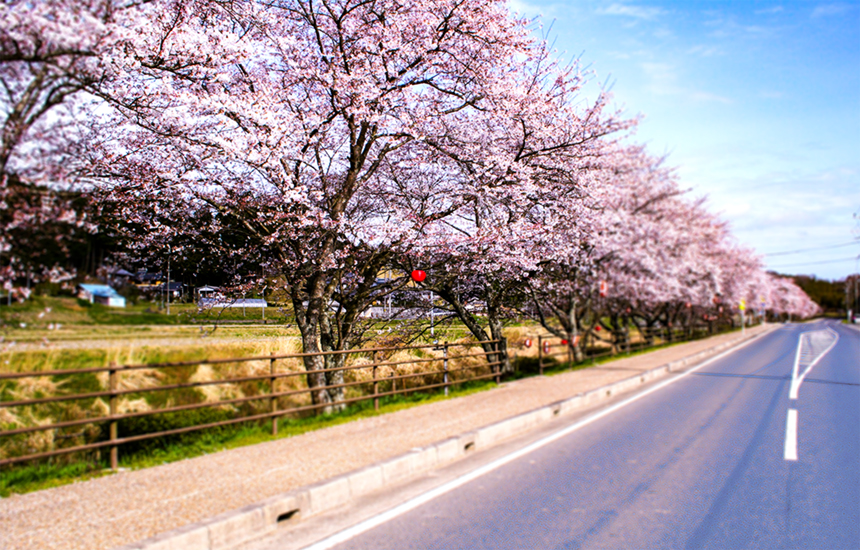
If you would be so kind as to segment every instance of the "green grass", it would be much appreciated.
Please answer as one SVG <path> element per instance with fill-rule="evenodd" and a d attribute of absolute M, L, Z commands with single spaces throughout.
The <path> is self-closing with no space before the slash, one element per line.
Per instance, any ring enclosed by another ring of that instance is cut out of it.
<path fill-rule="evenodd" d="M 52 323 L 86 325 L 102 324 L 121 325 L 162 324 L 176 324 L 182 320 L 179 316 L 166 316 L 159 312 L 155 304 L 144 302 L 124 308 L 114 308 L 71 297 L 57 297 L 35 296 L 28 300 L 0 307 L 0 319 L 13 328 L 25 328 L 20 324 L 41 326 Z"/>
<path fill-rule="evenodd" d="M 69 464 L 58 464 L 48 463 L 20 466 L 0 472 L 0 497 L 8 497 L 13 494 L 21 494 L 61 486 L 71 483 L 108 475 L 110 471 L 104 471 L 103 464 L 82 461 Z"/>

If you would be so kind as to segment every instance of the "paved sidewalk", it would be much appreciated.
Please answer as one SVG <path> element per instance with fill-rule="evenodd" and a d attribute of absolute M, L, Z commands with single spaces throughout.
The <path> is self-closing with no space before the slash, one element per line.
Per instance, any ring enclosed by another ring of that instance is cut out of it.
<path fill-rule="evenodd" d="M 212 454 L 144 470 L 125 472 L 97 479 L 0 500 L 0 549 L 105 549 L 127 544 L 266 499 L 279 494 L 328 479 L 410 451 L 452 437 L 632 376 L 740 338 L 739 332 L 674 346 L 582 370 L 546 377 L 537 377 L 509 383 L 495 389 L 344 424 L 298 436 Z M 747 331 L 748 338 L 768 328 L 756 327 Z"/>

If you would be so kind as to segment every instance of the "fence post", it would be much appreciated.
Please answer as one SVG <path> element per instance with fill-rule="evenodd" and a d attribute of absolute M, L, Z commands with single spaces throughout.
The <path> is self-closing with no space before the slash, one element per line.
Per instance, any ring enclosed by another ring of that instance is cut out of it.
<path fill-rule="evenodd" d="M 544 371 L 543 352 L 543 337 L 539 335 L 538 338 L 539 363 L 539 375 L 543 375 Z"/>
<path fill-rule="evenodd" d="M 378 389 L 377 372 L 378 366 L 376 365 L 377 361 L 377 353 L 375 350 L 372 354 L 372 371 L 374 403 L 374 409 L 378 411 L 379 409 Z"/>
<path fill-rule="evenodd" d="M 448 342 L 446 341 L 443 347 L 443 367 L 444 375 L 443 373 L 444 391 L 444 395 L 447 397 L 449 393 L 448 356 Z"/>
<path fill-rule="evenodd" d="M 592 352 L 591 357 L 592 365 L 596 364 L 597 349 L 594 343 L 599 340 L 595 332 L 592 327 L 592 329 L 589 333 L 591 337 L 591 342 Z"/>
<path fill-rule="evenodd" d="M 276 413 L 278 409 L 277 397 L 274 396 L 275 392 L 275 384 L 276 380 L 275 373 L 275 359 L 273 356 L 270 360 L 270 377 L 269 381 L 270 399 L 270 407 L 272 414 L 273 412 L 272 418 L 271 435 L 275 437 L 278 433 L 278 417 L 273 413 Z"/>
<path fill-rule="evenodd" d="M 630 322 L 629 318 L 626 318 L 625 323 L 625 341 L 626 353 L 629 357 L 630 353 L 631 334 L 630 329 Z"/>
<path fill-rule="evenodd" d="M 568 368 L 570 368 L 573 364 L 572 350 L 573 344 L 573 337 L 571 332 L 568 332 L 567 337 L 567 358 Z"/>
<path fill-rule="evenodd" d="M 502 350 L 502 342 L 505 340 L 499 340 L 492 346 L 496 348 L 496 365 L 493 366 L 493 372 L 496 376 L 496 384 L 502 384 L 502 366 L 504 363 L 504 356 Z"/>
<path fill-rule="evenodd" d="M 116 393 L 118 388 L 118 375 L 116 363 L 111 362 L 109 366 L 109 410 L 110 414 L 109 437 L 111 442 L 115 442 L 118 438 L 118 426 L 115 418 L 118 408 L 118 397 Z M 118 448 L 116 444 L 110 445 L 110 468 L 115 471 L 118 469 Z"/>

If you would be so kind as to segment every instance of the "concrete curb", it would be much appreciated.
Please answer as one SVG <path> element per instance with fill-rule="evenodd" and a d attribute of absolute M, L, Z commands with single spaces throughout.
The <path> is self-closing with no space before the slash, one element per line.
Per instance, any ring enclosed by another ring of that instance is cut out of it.
<path fill-rule="evenodd" d="M 502 441 L 523 433 L 560 415 L 566 415 L 668 374 L 696 364 L 711 356 L 776 328 L 772 324 L 770 329 L 753 334 L 738 337 L 680 360 L 673 361 L 637 375 L 483 427 L 369 466 L 364 468 L 269 498 L 263 501 L 151 537 L 142 541 L 117 548 L 113 550 L 227 550 L 240 544 L 272 533 L 280 526 L 314 516 L 343 505 L 388 485 L 414 478 L 430 470 L 449 464 L 476 450 L 482 450 Z"/>

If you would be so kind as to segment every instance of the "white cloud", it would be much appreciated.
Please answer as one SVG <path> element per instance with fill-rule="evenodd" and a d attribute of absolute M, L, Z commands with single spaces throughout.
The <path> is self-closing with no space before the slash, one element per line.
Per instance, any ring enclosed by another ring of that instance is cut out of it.
<path fill-rule="evenodd" d="M 782 99 L 785 95 L 784 93 L 779 91 L 774 91 L 764 90 L 759 92 L 759 97 L 766 99 Z"/>
<path fill-rule="evenodd" d="M 662 83 L 672 82 L 674 83 L 677 79 L 675 68 L 673 65 L 667 63 L 655 62 L 641 62 L 641 67 L 646 74 L 654 81 Z"/>
<path fill-rule="evenodd" d="M 692 91 L 688 93 L 690 98 L 697 102 L 709 102 L 725 104 L 731 104 L 734 102 L 729 98 L 708 92 L 698 91 Z"/>
<path fill-rule="evenodd" d="M 521 16 L 532 17 L 536 17 L 541 15 L 545 15 L 546 8 L 529 3 L 527 0 L 508 0 L 508 7 L 511 12 L 518 14 Z"/>
<path fill-rule="evenodd" d="M 817 174 L 813 177 L 813 181 L 824 182 L 841 182 L 858 174 L 857 170 L 849 167 L 841 167 L 836 169 L 824 171 Z"/>
<path fill-rule="evenodd" d="M 707 35 L 713 38 L 724 39 L 731 39 L 737 37 L 745 37 L 750 36 L 754 37 L 767 38 L 785 31 L 785 28 L 776 24 L 771 25 L 763 24 L 745 24 L 739 21 L 735 15 L 725 15 L 714 12 L 709 12 L 706 14 L 708 18 L 703 24 L 712 29 Z"/>
<path fill-rule="evenodd" d="M 854 221 L 851 216 L 860 200 L 860 188 L 857 184 L 858 167 L 848 165 L 808 171 L 798 170 L 772 171 L 749 160 L 760 157 L 761 151 L 747 151 L 747 155 L 742 154 L 728 154 L 732 149 L 720 148 L 711 152 L 711 156 L 732 156 L 734 163 L 745 167 L 742 172 L 729 171 L 715 163 L 713 158 L 708 164 L 703 157 L 698 167 L 683 166 L 682 176 L 692 176 L 696 193 L 708 192 L 708 205 L 730 222 L 733 232 L 741 241 L 762 253 L 829 246 L 835 243 L 851 241 Z M 782 256 L 765 259 L 774 266 L 808 262 L 826 261 L 852 255 L 849 248 L 837 250 L 824 250 L 796 256 Z M 813 273 L 820 277 L 835 279 L 843 277 L 854 269 L 852 262 L 786 267 L 784 271 Z"/>
<path fill-rule="evenodd" d="M 732 99 L 717 94 L 685 86 L 679 84 L 678 74 L 674 66 L 668 63 L 650 62 L 645 62 L 640 65 L 649 82 L 647 90 L 657 96 L 680 96 L 698 103 L 711 103 L 732 104 Z"/>
<path fill-rule="evenodd" d="M 725 51 L 717 46 L 709 45 L 697 45 L 688 49 L 687 53 L 691 55 L 697 55 L 703 57 L 712 57 L 725 55 Z"/>
<path fill-rule="evenodd" d="M 598 10 L 598 13 L 605 15 L 617 15 L 631 17 L 638 19 L 652 20 L 666 12 L 662 8 L 654 7 L 638 6 L 614 3 L 605 8 Z"/>
<path fill-rule="evenodd" d="M 775 29 L 759 25 L 746 25 L 739 28 L 748 34 L 765 35 L 772 35 Z"/>
<path fill-rule="evenodd" d="M 831 4 L 823 4 L 816 7 L 812 12 L 811 17 L 816 18 L 829 16 L 840 15 L 852 10 L 852 6 L 844 3 L 833 3 Z"/>
<path fill-rule="evenodd" d="M 633 57 L 630 53 L 626 52 L 616 51 L 610 51 L 605 55 L 614 59 L 627 60 Z"/>
<path fill-rule="evenodd" d="M 784 8 L 781 6 L 773 6 L 773 7 L 756 10 L 754 13 L 759 15 L 768 14 L 774 14 L 783 12 Z"/>

